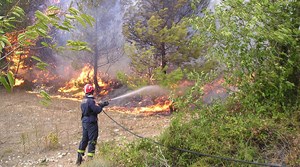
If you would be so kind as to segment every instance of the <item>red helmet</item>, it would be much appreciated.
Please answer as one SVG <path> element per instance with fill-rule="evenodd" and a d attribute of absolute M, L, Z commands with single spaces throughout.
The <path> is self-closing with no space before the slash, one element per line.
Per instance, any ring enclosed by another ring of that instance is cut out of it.
<path fill-rule="evenodd" d="M 87 93 L 85 94 L 90 93 L 94 91 L 94 87 L 90 84 L 86 84 L 84 87 L 84 93 Z"/>

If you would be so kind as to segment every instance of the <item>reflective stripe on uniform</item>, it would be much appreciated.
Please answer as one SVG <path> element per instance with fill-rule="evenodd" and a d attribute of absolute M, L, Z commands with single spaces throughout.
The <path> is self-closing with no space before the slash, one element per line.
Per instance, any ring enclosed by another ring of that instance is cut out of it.
<path fill-rule="evenodd" d="M 85 151 L 86 150 L 82 150 L 78 149 L 77 152 L 80 153 L 84 153 Z"/>
<path fill-rule="evenodd" d="M 94 153 L 88 153 L 87 156 L 92 157 L 94 156 Z"/>

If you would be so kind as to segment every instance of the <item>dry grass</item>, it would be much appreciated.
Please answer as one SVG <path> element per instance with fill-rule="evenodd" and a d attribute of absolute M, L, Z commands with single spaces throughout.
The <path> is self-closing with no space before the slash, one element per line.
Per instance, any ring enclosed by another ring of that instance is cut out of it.
<path fill-rule="evenodd" d="M 65 167 L 74 166 L 77 148 L 81 137 L 81 119 L 80 102 L 66 99 L 53 98 L 50 106 L 44 106 L 40 104 L 40 98 L 35 94 L 29 94 L 22 90 L 15 90 L 12 94 L 0 89 L 0 115 L 0 156 L 2 161 L 0 164 L 4 167 L 17 165 L 21 161 L 34 161 L 51 157 L 58 160 L 58 162 L 47 162 L 48 165 L 53 166 L 63 165 Z M 130 115 L 117 112 L 109 111 L 108 114 L 122 124 L 137 133 L 144 136 L 149 137 L 157 136 L 164 129 L 168 126 L 171 117 L 161 116 L 150 116 L 146 117 L 138 115 Z M 98 116 L 99 122 L 99 142 L 115 141 L 116 142 L 124 142 L 124 137 L 127 141 L 136 139 L 111 121 L 103 113 Z M 58 153 L 68 153 L 62 158 L 58 158 Z M 99 164 L 108 165 L 102 159 Z M 94 162 L 90 162 L 97 164 L 99 160 Z M 7 164 L 2 162 L 8 161 Z"/>

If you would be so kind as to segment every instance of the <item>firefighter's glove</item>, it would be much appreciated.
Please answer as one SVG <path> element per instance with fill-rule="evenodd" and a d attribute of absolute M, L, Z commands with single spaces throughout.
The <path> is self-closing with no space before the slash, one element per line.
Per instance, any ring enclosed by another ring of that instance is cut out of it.
<path fill-rule="evenodd" d="M 99 103 L 100 108 L 101 107 L 104 107 L 109 105 L 109 103 L 110 102 L 107 101 Z"/>

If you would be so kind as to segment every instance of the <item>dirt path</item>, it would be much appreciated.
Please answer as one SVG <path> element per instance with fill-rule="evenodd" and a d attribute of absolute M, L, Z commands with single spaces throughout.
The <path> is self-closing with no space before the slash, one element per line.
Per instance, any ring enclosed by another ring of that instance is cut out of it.
<path fill-rule="evenodd" d="M 80 102 L 70 100 L 54 98 L 49 106 L 44 106 L 39 103 L 41 99 L 34 94 L 30 94 L 20 90 L 17 90 L 12 93 L 8 93 L 3 90 L 0 90 L 0 154 L 0 167 L 8 167 L 14 166 L 18 167 L 47 165 L 45 166 L 70 167 L 75 166 L 76 152 L 81 136 L 80 107 Z M 154 116 L 130 115 L 111 111 L 107 113 L 117 121 L 136 133 L 146 137 L 153 137 L 159 135 L 169 124 L 170 116 L 162 116 L 158 115 Z M 98 117 L 99 121 L 100 133 L 98 140 L 101 143 L 111 141 L 123 142 L 137 139 L 122 129 L 114 123 L 102 112 Z"/>

